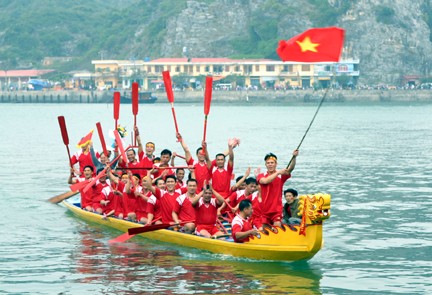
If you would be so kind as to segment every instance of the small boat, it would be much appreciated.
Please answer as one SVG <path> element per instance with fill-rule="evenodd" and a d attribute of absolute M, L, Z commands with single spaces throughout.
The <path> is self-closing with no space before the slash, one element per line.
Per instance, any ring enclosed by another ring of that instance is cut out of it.
<path fill-rule="evenodd" d="M 152 92 L 148 91 L 142 91 L 144 92 L 139 92 L 139 103 L 148 104 L 152 104 L 156 102 L 157 101 L 157 97 L 152 95 Z M 132 103 L 132 99 L 129 92 L 129 97 L 125 91 L 122 96 L 121 94 L 121 103 L 130 104 Z"/>
<path fill-rule="evenodd" d="M 243 243 L 235 243 L 232 238 L 216 239 L 205 238 L 191 234 L 187 234 L 168 229 L 162 229 L 139 234 L 141 236 L 150 239 L 206 251 L 214 253 L 250 259 L 263 260 L 290 261 L 309 260 L 323 247 L 323 221 L 330 217 L 330 203 L 331 197 L 327 194 L 317 194 L 313 195 L 305 195 L 299 197 L 300 203 L 299 211 L 302 212 L 302 225 L 283 226 L 282 228 L 276 227 L 271 230 L 261 231 L 259 236 L 255 237 L 251 237 L 250 241 Z M 80 209 L 80 198 L 76 196 L 62 202 L 63 205 L 75 215 L 84 220 L 117 229 L 123 232 L 127 232 L 129 228 L 134 228 L 144 226 L 137 223 L 110 217 L 103 219 L 101 215 Z"/>

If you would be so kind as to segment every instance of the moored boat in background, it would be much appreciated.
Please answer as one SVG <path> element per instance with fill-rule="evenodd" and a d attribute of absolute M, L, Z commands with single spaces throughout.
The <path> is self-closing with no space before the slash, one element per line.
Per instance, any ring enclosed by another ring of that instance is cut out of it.
<path fill-rule="evenodd" d="M 142 91 L 144 92 L 139 92 L 139 103 L 147 104 L 151 104 L 156 102 L 158 98 L 157 97 L 152 95 L 152 92 L 148 91 Z M 130 93 L 124 92 L 121 96 L 121 103 L 130 104 L 132 103 L 132 98 L 130 95 Z"/>

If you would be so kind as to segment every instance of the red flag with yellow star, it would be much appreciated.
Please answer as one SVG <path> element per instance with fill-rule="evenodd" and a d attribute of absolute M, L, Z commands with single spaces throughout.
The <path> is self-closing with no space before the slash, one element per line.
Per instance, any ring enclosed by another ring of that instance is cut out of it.
<path fill-rule="evenodd" d="M 285 40 L 281 40 L 276 51 L 279 56 L 283 61 L 304 62 L 338 62 L 342 52 L 344 37 L 344 30 L 337 27 L 329 27 L 327 28 L 316 28 L 310 29 L 286 41 Z"/>

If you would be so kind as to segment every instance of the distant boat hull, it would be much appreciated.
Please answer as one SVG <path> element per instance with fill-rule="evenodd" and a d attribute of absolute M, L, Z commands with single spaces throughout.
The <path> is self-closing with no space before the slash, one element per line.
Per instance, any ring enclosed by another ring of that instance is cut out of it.
<path fill-rule="evenodd" d="M 149 91 L 145 92 L 139 92 L 139 103 L 142 104 L 152 104 L 156 102 L 157 101 L 157 97 L 153 96 L 151 92 Z M 131 96 L 126 95 L 126 93 L 123 93 L 123 95 L 121 95 L 121 103 L 130 104 L 132 103 L 132 99 Z"/>

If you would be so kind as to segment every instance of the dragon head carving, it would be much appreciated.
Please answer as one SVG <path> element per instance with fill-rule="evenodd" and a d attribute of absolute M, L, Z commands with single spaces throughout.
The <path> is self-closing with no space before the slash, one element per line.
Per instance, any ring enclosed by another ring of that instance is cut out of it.
<path fill-rule="evenodd" d="M 305 195 L 299 196 L 299 216 L 301 216 L 305 213 L 307 218 L 313 223 L 318 223 L 330 217 L 330 211 L 331 195 L 327 194 L 318 193 L 313 195 Z"/>

